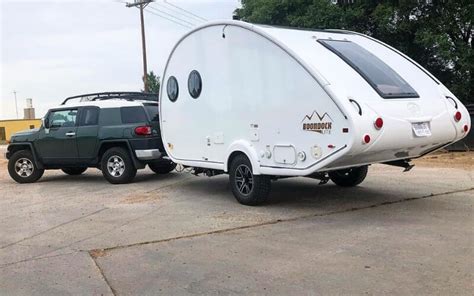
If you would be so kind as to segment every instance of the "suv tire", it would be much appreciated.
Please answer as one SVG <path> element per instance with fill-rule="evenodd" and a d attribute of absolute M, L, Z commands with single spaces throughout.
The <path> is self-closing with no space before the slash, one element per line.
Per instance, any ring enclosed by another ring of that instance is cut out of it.
<path fill-rule="evenodd" d="M 343 187 L 352 187 L 358 185 L 363 182 L 367 175 L 368 171 L 368 166 L 360 166 L 362 167 L 357 167 L 346 169 L 329 172 L 329 178 L 336 184 Z"/>
<path fill-rule="evenodd" d="M 137 172 L 137 170 L 134 166 L 133 162 L 128 151 L 123 148 L 118 147 L 114 147 L 107 150 L 103 155 L 101 159 L 101 170 L 103 174 L 104 178 L 112 184 L 123 184 L 130 183 L 134 178 Z"/>
<path fill-rule="evenodd" d="M 36 165 L 34 158 L 31 152 L 27 150 L 21 150 L 14 153 L 9 160 L 8 165 L 8 170 L 10 177 L 14 180 L 19 183 L 31 183 L 35 182 L 41 178 L 44 172 L 44 169 L 39 169 Z"/>
<path fill-rule="evenodd" d="M 61 169 L 65 174 L 70 175 L 80 175 L 86 171 L 87 170 L 87 166 L 86 168 L 80 167 L 76 168 L 65 168 Z"/>
<path fill-rule="evenodd" d="M 271 181 L 270 176 L 262 175 L 253 175 L 252 166 L 248 158 L 244 155 L 237 155 L 232 161 L 230 166 L 229 175 L 230 185 L 233 193 L 238 202 L 244 205 L 253 206 L 261 204 L 267 200 L 271 187 Z"/>
<path fill-rule="evenodd" d="M 176 163 L 172 162 L 171 160 L 161 159 L 161 160 L 154 162 L 148 164 L 149 168 L 154 172 L 157 174 L 167 174 L 174 170 L 176 167 Z"/>

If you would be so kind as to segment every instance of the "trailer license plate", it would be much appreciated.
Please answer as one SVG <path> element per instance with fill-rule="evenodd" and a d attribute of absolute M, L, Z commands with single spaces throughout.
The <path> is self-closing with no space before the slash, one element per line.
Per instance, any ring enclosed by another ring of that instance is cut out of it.
<path fill-rule="evenodd" d="M 430 128 L 428 122 L 423 122 L 419 123 L 413 123 L 413 130 L 416 136 L 419 137 L 426 137 L 431 136 L 431 133 Z"/>

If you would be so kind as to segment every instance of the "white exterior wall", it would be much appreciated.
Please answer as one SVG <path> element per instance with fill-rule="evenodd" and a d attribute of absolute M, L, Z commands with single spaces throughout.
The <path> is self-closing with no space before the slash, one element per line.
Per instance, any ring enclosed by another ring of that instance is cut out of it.
<path fill-rule="evenodd" d="M 430 149 L 444 143 L 453 142 L 462 138 L 468 134 L 463 131 L 464 124 L 471 125 L 470 118 L 466 109 L 446 87 L 434 80 L 407 58 L 381 43 L 360 34 L 347 32 L 336 33 L 331 32 L 295 30 L 263 26 L 261 29 L 283 43 L 289 45 L 294 52 L 310 65 L 329 84 L 326 88 L 332 92 L 341 104 L 348 110 L 348 114 L 355 121 L 354 142 L 351 151 L 342 158 L 331 164 L 327 168 L 343 167 L 354 163 L 363 164 L 400 159 L 402 155 L 415 157 Z M 382 60 L 396 72 L 416 90 L 420 97 L 416 98 L 392 99 L 384 99 L 349 65 L 332 52 L 316 41 L 320 39 L 347 40 L 359 44 Z M 429 122 L 432 133 L 430 137 L 416 138 L 411 130 L 414 122 Z M 373 122 L 378 116 L 384 119 L 384 128 L 378 131 L 373 128 Z M 362 107 L 363 115 L 359 116 L 353 111 L 358 111 L 357 107 L 349 103 L 349 99 L 355 99 Z M 361 138 L 368 133 L 372 139 L 369 145 L 361 144 Z M 454 114 L 459 110 L 463 115 L 463 119 L 459 122 L 454 122 Z M 452 96 L 458 102 L 458 110 L 452 104 L 445 96 Z"/>
<path fill-rule="evenodd" d="M 164 143 L 171 158 L 176 161 L 187 164 L 191 161 L 210 163 L 204 166 L 225 168 L 227 158 L 234 149 L 244 151 L 258 165 L 253 169 L 258 171 L 258 166 L 278 167 L 305 169 L 345 146 L 349 146 L 351 141 L 350 133 L 342 134 L 342 127 L 350 128 L 349 122 L 317 81 L 294 59 L 286 52 L 271 41 L 247 29 L 229 25 L 225 29 L 226 38 L 222 38 L 223 26 L 211 26 L 198 31 L 184 39 L 178 46 L 172 55 L 164 76 L 161 101 L 162 126 Z M 199 70 L 203 84 L 202 92 L 199 98 L 194 99 L 188 94 L 187 83 L 188 75 L 193 70 Z M 316 112 L 321 116 L 327 113 L 323 121 L 331 121 L 331 134 L 321 134 L 317 132 L 303 130 L 303 122 L 318 122 Z M 165 90 L 167 81 L 170 76 L 175 76 L 179 84 L 179 97 L 174 103 L 169 100 Z M 314 144 L 320 147 L 322 154 L 316 159 L 311 155 Z M 297 153 L 303 151 L 306 155 L 306 159 L 293 161 Z M 286 159 L 287 164 L 275 161 L 275 157 Z M 271 159 L 261 155 L 268 151 L 272 153 Z M 313 121 L 308 121 L 305 116 L 313 116 Z M 328 148 L 329 143 L 335 147 Z"/>
<path fill-rule="evenodd" d="M 464 125 L 472 126 L 467 110 L 443 85 L 438 83 L 404 56 L 376 41 L 356 33 L 316 32 L 285 29 L 253 25 L 240 22 L 225 21 L 206 24 L 183 37 L 172 52 L 163 76 L 160 110 L 163 141 L 169 155 L 176 162 L 186 165 L 227 170 L 227 158 L 234 151 L 242 151 L 250 158 L 255 173 L 279 175 L 306 175 L 312 172 L 415 157 L 441 145 L 459 140 L 467 134 L 463 130 Z M 419 93 L 420 98 L 384 99 L 348 64 L 316 41 L 327 38 L 348 40 L 358 44 L 377 56 L 407 81 Z M 314 111 L 321 116 L 327 112 L 331 118 L 331 135 L 303 130 L 303 118 L 314 116 L 306 122 L 321 122 Z M 203 88 L 199 99 L 194 99 L 188 94 L 187 80 L 191 70 L 198 70 L 202 78 Z M 175 76 L 179 84 L 179 96 L 176 102 L 170 102 L 165 91 L 169 76 Z M 428 137 L 415 137 L 411 125 L 417 122 L 429 122 L 432 134 Z M 376 117 L 384 118 L 384 126 L 380 131 L 373 128 Z M 292 161 L 297 152 L 304 152 L 307 159 Z M 358 108 L 348 100 L 355 99 L 362 107 L 362 115 L 358 115 Z M 457 111 L 462 112 L 462 120 L 455 123 L 453 114 Z M 447 94 L 457 101 L 458 109 L 446 99 Z M 362 143 L 362 139 L 367 133 L 372 138 L 369 144 Z M 314 146 L 318 146 L 318 156 L 313 158 Z M 349 133 L 342 133 L 342 128 L 349 128 Z"/>

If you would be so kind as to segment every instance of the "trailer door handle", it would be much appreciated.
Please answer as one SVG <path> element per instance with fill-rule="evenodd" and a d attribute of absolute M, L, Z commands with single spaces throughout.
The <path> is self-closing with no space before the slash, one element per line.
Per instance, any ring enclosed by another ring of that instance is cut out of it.
<path fill-rule="evenodd" d="M 359 113 L 358 111 L 359 115 L 363 116 L 362 115 L 362 111 L 361 107 L 358 102 L 353 99 L 349 99 L 350 102 L 354 104 L 354 102 L 357 106 L 359 110 Z"/>
<path fill-rule="evenodd" d="M 73 137 L 77 134 L 74 132 L 67 132 L 65 135 L 68 137 Z"/>

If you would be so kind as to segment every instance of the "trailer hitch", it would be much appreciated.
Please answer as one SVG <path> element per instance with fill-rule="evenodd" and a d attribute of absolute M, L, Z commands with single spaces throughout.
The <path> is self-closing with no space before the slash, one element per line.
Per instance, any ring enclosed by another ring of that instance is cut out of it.
<path fill-rule="evenodd" d="M 201 174 L 208 176 L 206 177 L 211 177 L 219 175 L 224 174 L 224 171 L 220 170 L 208 169 L 196 167 L 194 167 L 191 173 L 196 176 L 200 175 Z"/>
<path fill-rule="evenodd" d="M 410 160 L 395 160 L 397 161 L 393 161 L 382 163 L 383 164 L 399 167 L 400 167 L 404 168 L 403 172 L 407 172 L 411 170 L 415 165 L 411 164 L 410 165 Z"/>
<path fill-rule="evenodd" d="M 311 174 L 305 177 L 308 177 L 314 179 L 320 180 L 319 184 L 317 185 L 322 185 L 326 184 L 330 180 L 329 176 L 327 172 L 318 172 Z"/>

